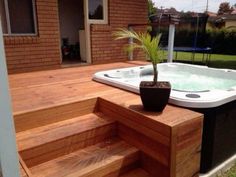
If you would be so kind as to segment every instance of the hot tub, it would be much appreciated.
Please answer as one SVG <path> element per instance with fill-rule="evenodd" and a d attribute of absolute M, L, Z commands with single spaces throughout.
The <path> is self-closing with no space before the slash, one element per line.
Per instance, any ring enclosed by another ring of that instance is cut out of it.
<path fill-rule="evenodd" d="M 186 64 L 174 63 L 163 63 L 158 65 L 159 77 L 159 81 L 170 81 L 172 88 L 170 96 L 169 103 L 171 103 L 180 106 L 192 108 L 209 108 L 219 106 L 232 101 L 236 99 L 236 71 L 227 69 L 216 69 L 210 68 L 203 66 L 199 66 Z M 125 68 L 105 71 L 99 72 L 94 75 L 93 79 L 100 82 L 134 92 L 139 94 L 139 85 L 140 81 L 145 80 L 152 80 L 152 68 L 151 64 L 146 66 Z"/>
<path fill-rule="evenodd" d="M 200 112 L 204 114 L 203 136 L 201 158 L 201 173 L 205 173 L 221 163 L 231 156 L 236 154 L 236 70 L 207 68 L 206 66 L 200 66 L 177 63 L 163 63 L 158 65 L 159 77 L 159 81 L 169 81 L 172 86 L 169 103 L 188 108 Z M 151 64 L 146 66 L 142 66 L 118 69 L 97 72 L 93 78 L 96 81 L 100 82 L 133 92 L 139 93 L 139 83 L 143 80 L 152 80 L 153 76 L 152 68 Z"/>

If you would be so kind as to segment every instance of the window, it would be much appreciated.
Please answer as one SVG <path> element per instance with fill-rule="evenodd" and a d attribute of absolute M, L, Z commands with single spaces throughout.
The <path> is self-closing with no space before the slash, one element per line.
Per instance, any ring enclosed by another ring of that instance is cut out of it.
<path fill-rule="evenodd" d="M 1 17 L 3 29 L 3 33 L 5 34 L 12 35 L 32 35 L 36 34 L 35 10 L 35 4 L 34 0 L 0 0 L 1 9 Z"/>
<path fill-rule="evenodd" d="M 108 10 L 107 5 L 108 7 L 107 2 L 107 0 L 88 0 L 88 14 L 89 22 L 91 23 L 106 24 L 107 22 L 107 18 L 108 14 L 107 12 Z"/>
<path fill-rule="evenodd" d="M 0 14 L 2 25 L 2 29 L 4 34 L 7 33 L 7 29 L 6 16 L 4 5 L 4 0 L 0 0 Z"/>

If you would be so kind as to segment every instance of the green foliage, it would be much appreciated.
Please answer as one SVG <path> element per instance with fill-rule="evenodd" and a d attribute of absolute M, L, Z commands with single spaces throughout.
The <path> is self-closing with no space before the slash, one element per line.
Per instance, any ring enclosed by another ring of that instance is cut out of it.
<path fill-rule="evenodd" d="M 122 39 L 126 39 L 133 38 L 134 40 L 134 42 L 130 44 L 127 45 L 127 49 L 130 53 L 131 52 L 136 49 L 142 49 L 146 54 L 149 58 L 153 64 L 155 64 L 159 63 L 161 59 L 160 54 L 160 49 L 159 44 L 161 36 L 160 34 L 156 36 L 152 37 L 151 36 L 149 33 L 136 33 L 135 31 L 131 31 L 124 29 L 120 29 L 120 30 L 114 33 L 115 39 L 117 40 Z"/>
<path fill-rule="evenodd" d="M 129 44 L 126 46 L 126 50 L 130 52 L 134 51 L 136 49 L 140 49 L 144 51 L 147 56 L 151 61 L 153 65 L 154 71 L 154 83 L 158 82 L 157 81 L 157 71 L 156 64 L 160 62 L 161 60 L 161 58 L 160 53 L 161 55 L 159 44 L 161 36 L 161 34 L 158 35 L 153 37 L 148 33 L 137 33 L 134 31 L 130 31 L 125 29 L 121 29 L 113 34 L 116 40 L 133 38 L 134 40 L 134 42 Z"/>
<path fill-rule="evenodd" d="M 235 164 L 231 169 L 226 172 L 221 176 L 217 176 L 220 177 L 236 177 L 236 162 Z"/>
<path fill-rule="evenodd" d="M 212 53 L 219 54 L 221 54 L 236 55 L 236 49 L 235 51 L 236 41 L 236 30 L 222 29 L 210 29 L 205 32 L 203 32 L 199 31 L 198 34 L 197 45 L 195 46 L 200 47 L 211 47 L 212 49 Z M 177 27 L 175 34 L 175 46 L 178 47 L 193 47 L 194 45 L 194 40 L 196 35 L 196 31 L 193 29 L 194 30 L 186 29 L 178 29 Z M 162 34 L 161 45 L 163 46 L 167 46 L 168 38 L 168 31 L 167 27 L 165 30 L 164 28 L 160 30 Z"/>
<path fill-rule="evenodd" d="M 220 30 L 207 30 L 206 35 L 206 40 L 210 46 L 212 46 L 213 53 L 224 54 L 228 54 L 235 55 L 236 53 L 235 47 L 236 45 L 236 30 L 232 30 L 222 29 Z"/>
<path fill-rule="evenodd" d="M 148 0 L 148 14 L 149 16 L 157 13 L 157 8 L 155 6 L 154 2 L 152 0 Z"/>

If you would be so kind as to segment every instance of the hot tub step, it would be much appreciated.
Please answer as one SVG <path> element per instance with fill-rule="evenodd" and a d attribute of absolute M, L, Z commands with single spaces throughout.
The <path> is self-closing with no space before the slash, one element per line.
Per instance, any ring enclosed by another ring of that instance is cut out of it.
<path fill-rule="evenodd" d="M 131 171 L 130 171 L 127 173 L 119 177 L 151 177 L 147 172 L 140 168 L 136 168 L 138 169 L 135 169 Z"/>
<path fill-rule="evenodd" d="M 63 121 L 36 128 L 21 132 L 17 133 L 17 137 L 18 149 L 21 155 L 28 167 L 30 167 L 58 157 L 75 151 L 82 148 L 95 144 L 113 136 L 116 135 L 116 124 L 114 121 L 110 120 L 102 114 L 98 115 L 94 113 L 91 113 L 86 115 L 77 117 Z"/>
<path fill-rule="evenodd" d="M 86 177 L 101 177 L 108 176 L 113 173 L 117 171 L 123 171 L 123 169 L 128 167 L 135 163 L 139 160 L 139 150 L 132 146 L 117 138 L 114 138 L 103 142 L 86 148 L 69 154 L 47 162 L 30 168 L 32 174 L 38 177 Z"/>

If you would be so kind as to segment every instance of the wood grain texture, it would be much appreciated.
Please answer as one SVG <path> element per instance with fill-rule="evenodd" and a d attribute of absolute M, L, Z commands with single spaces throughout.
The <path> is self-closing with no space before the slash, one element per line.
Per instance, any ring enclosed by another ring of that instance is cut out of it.
<path fill-rule="evenodd" d="M 26 176 L 28 175 L 26 174 L 24 169 L 20 166 L 20 177 L 28 177 L 30 176 Z M 1 173 L 0 172 L 0 177 L 2 177 Z"/>
<path fill-rule="evenodd" d="M 169 177 L 170 175 L 170 168 L 160 163 L 156 160 L 148 155 L 144 153 L 141 153 L 141 165 L 144 170 L 150 174 L 150 176 L 155 177 Z"/>
<path fill-rule="evenodd" d="M 110 95 L 118 94 L 123 91 L 118 89 L 102 84 L 96 82 L 92 82 L 91 79 L 92 75 L 97 71 L 115 68 L 121 68 L 147 64 L 147 62 L 135 61 L 137 62 L 123 62 L 107 64 L 78 67 L 69 68 L 46 71 L 26 73 L 9 75 L 10 90 L 12 97 L 12 103 L 14 115 L 16 115 L 50 107 L 58 106 L 63 104 L 76 102 L 80 100 L 84 100 L 109 94 Z"/>
<path fill-rule="evenodd" d="M 64 104 L 60 103 L 63 105 L 48 108 L 42 109 L 37 110 L 25 113 L 15 115 L 14 117 L 16 132 L 24 131 L 30 129 L 38 127 L 47 125 L 52 123 L 61 121 L 75 117 L 81 116 L 93 112 L 97 102 L 96 97 L 92 99 L 84 100 L 73 103 L 68 104 Z"/>
<path fill-rule="evenodd" d="M 176 159 L 175 164 L 176 170 L 174 175 L 177 177 L 192 177 L 197 176 L 199 175 L 200 167 L 200 157 L 201 149 L 202 131 L 203 121 L 202 116 L 196 118 L 191 121 L 187 121 L 184 123 L 178 126 L 176 130 L 176 151 L 172 154 L 177 156 L 174 158 Z"/>
<path fill-rule="evenodd" d="M 151 177 L 147 172 L 140 168 L 133 170 L 121 176 L 122 177 Z"/>
<path fill-rule="evenodd" d="M 56 140 L 82 133 L 101 127 L 112 124 L 115 122 L 112 120 L 108 121 L 99 117 L 96 114 L 92 113 L 86 115 L 72 118 L 64 121 L 62 121 L 44 126 L 28 130 L 28 131 L 21 132 L 16 134 L 18 145 L 18 150 L 21 151 L 27 149 L 33 148 L 37 146 L 39 146 L 43 144 L 49 143 Z"/>
<path fill-rule="evenodd" d="M 31 168 L 33 175 L 40 177 L 86 177 L 93 177 L 91 176 L 101 177 L 106 175 L 114 171 L 116 171 L 126 166 L 131 164 L 139 159 L 139 153 L 138 149 L 133 147 L 122 141 L 118 139 L 111 139 L 103 143 L 98 144 L 70 154 L 42 164 Z"/>
<path fill-rule="evenodd" d="M 104 136 L 109 134 L 109 129 L 97 129 L 90 134 L 84 132 L 78 137 L 75 135 L 77 131 L 75 127 L 70 134 L 69 130 L 62 132 L 63 128 L 58 127 L 59 133 L 55 137 L 49 134 L 43 139 L 39 130 L 42 130 L 42 135 L 46 135 L 51 126 L 52 132 L 54 124 L 60 125 L 61 122 L 69 120 L 76 116 L 81 117 L 95 111 L 98 116 L 104 115 L 116 121 L 120 124 L 119 135 L 129 143 L 136 146 L 142 151 L 146 153 L 147 157 L 141 160 L 146 161 L 150 168 L 144 168 L 148 173 L 153 171 L 155 167 L 162 176 L 181 177 L 186 177 L 198 175 L 199 159 L 201 139 L 202 123 L 202 115 L 193 111 L 168 104 L 162 113 L 150 112 L 144 112 L 139 95 L 116 88 L 107 85 L 92 81 L 92 76 L 95 72 L 109 69 L 143 65 L 148 63 L 139 61 L 133 62 L 129 62 L 106 64 L 56 70 L 12 75 L 9 76 L 16 129 L 18 133 L 18 138 L 21 137 L 22 143 L 18 148 L 22 149 L 21 154 L 24 160 L 28 158 L 27 164 L 33 164 L 31 170 L 36 170 L 36 167 L 41 167 L 45 170 L 45 174 L 50 176 L 50 171 L 46 172 L 46 163 L 67 167 L 70 160 L 66 159 L 71 142 L 76 138 L 76 143 L 73 144 L 72 157 L 75 150 L 83 148 L 103 140 Z M 111 174 L 117 171 L 121 161 L 117 163 L 112 164 L 111 168 L 115 167 L 116 171 L 110 171 L 105 168 L 104 173 Z M 35 135 L 35 142 L 34 137 L 27 139 L 27 136 L 20 134 L 28 131 Z M 67 139 L 67 138 L 58 139 L 64 133 L 69 137 L 75 137 Z M 31 152 L 27 154 L 23 149 L 24 146 L 29 148 Z M 57 156 L 59 160 L 58 163 L 54 160 Z M 76 170 L 72 176 L 78 175 Z M 72 165 L 72 172 L 76 169 Z M 192 163 L 188 164 L 190 158 Z M 45 162 L 49 159 L 53 159 L 48 162 Z M 53 174 L 58 175 L 54 170 Z M 35 143 L 36 147 L 31 145 Z M 30 142 L 29 146 L 26 142 Z"/>
<path fill-rule="evenodd" d="M 131 144 L 135 146 L 139 149 L 155 159 L 165 166 L 169 167 L 169 148 L 164 145 L 157 142 L 144 135 L 141 133 L 131 129 L 121 124 L 119 124 L 118 127 L 118 132 L 120 137 Z"/>
<path fill-rule="evenodd" d="M 202 127 L 202 122 L 203 118 L 201 114 L 189 111 L 186 111 L 182 109 L 178 110 L 172 110 L 173 115 L 165 114 L 163 112 L 161 116 L 159 113 L 146 112 L 139 106 L 128 106 L 125 104 L 120 105 L 115 102 L 109 101 L 103 98 L 98 98 L 98 109 L 113 118 L 120 122 L 119 127 L 119 136 L 138 148 L 156 160 L 152 162 L 153 169 L 158 169 L 158 173 L 164 176 L 179 177 L 198 174 L 200 165 L 200 150 Z M 187 163 L 185 158 L 194 159 L 187 169 Z M 188 149 L 195 141 L 197 144 L 197 148 L 193 149 Z M 150 167 L 148 173 L 152 174 L 154 172 Z M 172 120 L 174 116 L 178 120 Z M 128 105 L 132 104 L 130 100 Z M 192 153 L 196 155 L 192 157 Z M 184 154 L 181 158 L 180 154 Z M 185 171 L 184 174 L 181 170 Z"/>
<path fill-rule="evenodd" d="M 105 115 L 101 118 L 91 112 L 90 114 L 59 122 L 45 126 L 18 133 L 17 134 L 18 149 L 21 155 L 28 166 L 31 167 L 44 162 L 63 155 L 68 154 L 77 150 L 97 143 L 116 135 L 116 125 L 113 121 L 104 119 Z"/>
<path fill-rule="evenodd" d="M 140 98 L 135 94 L 100 83 L 92 81 L 92 76 L 95 72 L 103 70 L 143 65 L 148 64 L 147 62 L 137 61 L 131 62 L 124 62 L 108 64 L 95 65 L 75 68 L 71 68 L 47 71 L 11 75 L 9 76 L 10 88 L 12 95 L 13 110 L 15 116 L 25 113 L 32 112 L 36 110 L 50 108 L 71 103 L 79 102 L 85 100 L 101 97 L 107 100 L 123 106 L 140 113 L 146 116 L 160 124 L 165 124 L 171 126 L 173 126 L 199 115 L 199 114 L 189 110 L 169 105 L 165 108 L 163 112 L 158 114 L 143 111 Z"/>
<path fill-rule="evenodd" d="M 20 177 L 33 177 L 33 176 L 28 175 L 26 172 L 25 168 L 22 167 L 21 163 L 19 163 L 19 172 L 20 172 Z M 0 175 L 0 177 L 3 177 Z M 29 174 L 31 174 L 31 172 Z M 0 173 L 1 174 L 1 173 Z"/>
<path fill-rule="evenodd" d="M 19 155 L 20 169 L 21 176 L 28 177 L 32 177 L 32 173 L 31 172 L 28 168 L 21 156 Z"/>
<path fill-rule="evenodd" d="M 169 126 L 162 123 L 149 118 L 148 116 L 136 111 L 133 111 L 128 108 L 118 104 L 116 104 L 113 102 L 108 101 L 102 98 L 98 98 L 98 107 L 97 109 L 112 118 L 115 119 L 123 124 L 124 124 L 135 129 L 140 132 L 146 133 L 146 135 L 166 145 L 169 145 L 170 141 L 169 142 L 169 137 L 171 132 L 171 128 Z M 145 124 L 143 123 L 144 121 L 145 119 Z"/>

